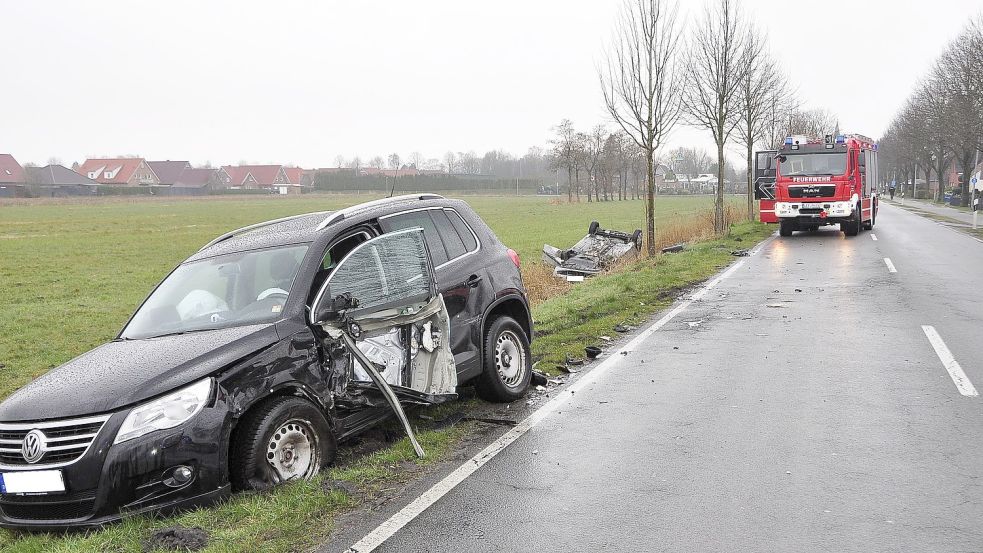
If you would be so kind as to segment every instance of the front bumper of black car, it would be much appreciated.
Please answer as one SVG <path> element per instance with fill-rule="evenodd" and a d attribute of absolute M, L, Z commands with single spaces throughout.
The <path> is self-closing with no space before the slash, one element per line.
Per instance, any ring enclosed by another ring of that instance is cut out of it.
<path fill-rule="evenodd" d="M 0 469 L 4 474 L 33 470 L 59 470 L 66 489 L 64 493 L 0 495 L 0 527 L 29 530 L 59 530 L 94 527 L 119 520 L 125 516 L 149 512 L 167 513 L 211 503 L 230 494 L 227 467 L 229 412 L 223 404 L 203 410 L 189 421 L 175 428 L 157 431 L 115 445 L 113 441 L 128 411 L 112 414 L 85 453 L 71 464 L 54 468 L 25 465 Z M 180 484 L 171 477 L 179 466 L 190 469 L 191 477 Z"/>

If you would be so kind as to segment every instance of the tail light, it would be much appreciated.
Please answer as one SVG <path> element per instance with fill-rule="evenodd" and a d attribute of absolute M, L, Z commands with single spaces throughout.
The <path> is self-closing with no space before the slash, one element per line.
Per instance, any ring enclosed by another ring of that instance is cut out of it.
<path fill-rule="evenodd" d="M 508 255 L 517 268 L 520 268 L 521 263 L 519 255 L 513 250 L 510 247 L 507 251 Z"/>

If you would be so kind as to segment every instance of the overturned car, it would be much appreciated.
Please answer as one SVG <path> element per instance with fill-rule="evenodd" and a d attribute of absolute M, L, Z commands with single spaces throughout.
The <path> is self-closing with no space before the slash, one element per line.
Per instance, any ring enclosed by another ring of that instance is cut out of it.
<path fill-rule="evenodd" d="M 419 455 L 424 455 L 405 416 L 404 406 L 433 404 L 455 399 L 459 385 L 470 381 L 484 399 L 509 402 L 522 396 L 529 385 L 531 320 L 516 253 L 504 246 L 466 203 L 428 194 L 374 201 L 335 212 L 305 214 L 246 227 L 218 237 L 172 271 L 139 307 L 117 338 L 45 374 L 0 403 L 0 526 L 39 530 L 101 525 L 129 513 L 172 510 L 208 503 L 237 490 L 262 489 L 295 479 L 311 478 L 334 459 L 338 443 L 393 415 L 401 421 Z"/>
<path fill-rule="evenodd" d="M 637 229 L 631 234 L 619 231 L 602 229 L 596 220 L 589 224 L 588 234 L 569 249 L 562 250 L 547 244 L 543 246 L 543 261 L 554 268 L 554 275 L 573 281 L 581 281 L 587 277 L 595 275 L 607 268 L 616 261 L 636 256 L 642 247 L 642 231 Z"/>

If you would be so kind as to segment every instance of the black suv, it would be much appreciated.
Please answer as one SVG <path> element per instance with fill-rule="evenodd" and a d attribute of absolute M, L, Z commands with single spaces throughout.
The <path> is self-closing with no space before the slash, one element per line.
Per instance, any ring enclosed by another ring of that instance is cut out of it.
<path fill-rule="evenodd" d="M 505 247 L 465 202 L 424 194 L 373 201 L 339 211 L 305 214 L 245 227 L 215 239 L 172 271 L 151 293 L 115 339 L 39 377 L 0 404 L 0 526 L 33 529 L 95 526 L 120 518 L 122 512 L 170 511 L 211 502 L 237 489 L 262 489 L 293 479 L 312 477 L 335 458 L 337 443 L 395 413 L 422 456 L 403 411 L 403 404 L 432 404 L 455 399 L 458 385 L 472 381 L 480 396 L 497 402 L 521 398 L 530 384 L 532 322 L 515 252 Z"/>

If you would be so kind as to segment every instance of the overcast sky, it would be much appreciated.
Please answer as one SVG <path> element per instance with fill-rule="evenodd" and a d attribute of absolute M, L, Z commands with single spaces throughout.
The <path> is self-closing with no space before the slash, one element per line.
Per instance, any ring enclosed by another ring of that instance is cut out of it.
<path fill-rule="evenodd" d="M 551 127 L 566 116 L 582 129 L 606 121 L 595 69 L 612 30 L 621 0 L 510 0 L 275 1 L 44 2 L 0 0 L 0 48 L 4 61 L 0 75 L 0 152 L 10 152 L 22 162 L 59 158 L 67 165 L 86 156 L 135 154 L 151 159 L 187 159 L 195 163 L 273 162 L 313 167 L 331 166 L 338 155 L 363 157 L 420 151 L 428 157 L 441 157 L 444 151 L 504 149 L 518 154 L 548 141 Z M 807 107 L 827 108 L 838 115 L 843 129 L 879 137 L 919 77 L 964 24 L 965 17 L 983 8 L 981 0 L 742 1 L 741 5 L 765 31 Z M 679 126 L 670 145 L 712 145 L 706 132 Z M 684 11 L 699 8 L 700 2 L 684 0 Z"/>

